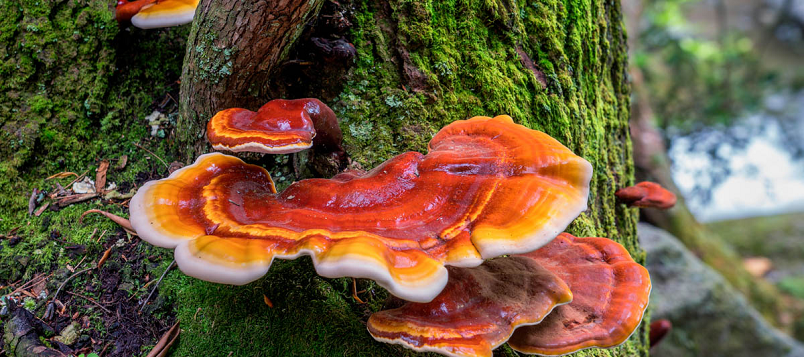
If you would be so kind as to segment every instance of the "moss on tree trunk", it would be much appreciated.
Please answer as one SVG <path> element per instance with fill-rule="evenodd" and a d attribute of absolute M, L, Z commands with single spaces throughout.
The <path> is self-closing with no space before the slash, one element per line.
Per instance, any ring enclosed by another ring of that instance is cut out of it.
<path fill-rule="evenodd" d="M 329 104 L 340 117 L 347 152 L 366 169 L 404 151 L 426 151 L 426 142 L 445 124 L 472 116 L 510 114 L 517 122 L 551 135 L 593 164 L 595 172 L 591 185 L 589 208 L 567 230 L 577 235 L 609 237 L 625 245 L 638 261 L 645 259 L 636 238 L 637 211 L 615 203 L 614 190 L 634 183 L 629 129 L 629 88 L 626 78 L 626 45 L 619 2 L 487 0 L 483 1 L 357 1 L 339 1 L 353 25 L 346 35 L 358 53 L 336 80 L 312 77 L 277 65 L 274 79 L 304 78 L 293 90 L 253 92 L 243 106 L 248 108 L 276 97 L 317 96 Z M 245 287 L 226 287 L 172 274 L 165 289 L 180 301 L 179 317 L 185 330 L 177 354 L 192 355 L 205 351 L 240 354 L 349 355 L 411 354 L 403 348 L 374 342 L 365 330 L 366 317 L 380 308 L 387 293 L 369 281 L 360 280 L 357 284 L 368 304 L 356 304 L 351 297 L 351 279 L 320 279 L 307 259 L 289 262 L 277 261 L 266 278 Z M 188 46 L 186 60 L 206 59 L 210 68 L 226 66 L 225 58 L 207 53 L 229 51 L 215 26 L 208 26 L 202 14 L 193 26 L 190 43 L 216 37 L 217 48 Z M 178 131 L 182 142 L 193 143 L 197 154 L 206 149 L 199 135 L 208 117 L 183 117 Z M 208 93 L 223 93 L 227 88 L 214 85 L 214 91 L 202 92 L 182 91 L 182 112 L 209 113 L 209 108 L 192 104 L 215 100 Z M 610 356 L 648 355 L 644 328 Z M 280 61 L 308 60 L 303 49 L 309 37 L 303 36 L 280 52 Z M 230 78 L 217 83 L 239 82 L 242 73 L 216 73 Z M 579 353 L 586 356 L 608 355 L 593 349 Z M 272 300 L 274 308 L 266 307 L 262 294 Z M 500 348 L 503 355 L 515 354 L 507 347 Z M 186 71 L 183 83 L 193 80 Z M 250 29 L 265 34 L 266 28 Z M 216 1 L 208 11 L 222 5 Z"/>

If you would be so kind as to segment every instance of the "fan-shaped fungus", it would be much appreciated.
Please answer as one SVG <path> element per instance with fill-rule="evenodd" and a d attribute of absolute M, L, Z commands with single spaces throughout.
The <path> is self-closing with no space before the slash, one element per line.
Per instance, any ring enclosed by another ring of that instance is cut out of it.
<path fill-rule="evenodd" d="M 131 21 L 132 17 L 138 13 L 144 6 L 155 3 L 158 0 L 138 0 L 134 1 L 124 0 L 118 0 L 117 5 L 115 9 L 115 19 L 119 22 L 127 22 Z"/>
<path fill-rule="evenodd" d="M 644 181 L 632 186 L 627 187 L 616 191 L 615 195 L 618 199 L 631 206 L 643 208 L 651 208 L 668 209 L 674 206 L 677 200 L 675 195 L 658 184 L 653 182 Z"/>
<path fill-rule="evenodd" d="M 176 259 L 181 269 L 189 275 L 214 282 L 242 284 L 255 280 L 267 272 L 274 258 L 292 259 L 304 254 L 311 255 L 319 275 L 327 277 L 353 276 L 374 279 L 393 294 L 409 301 L 424 302 L 432 300 L 447 283 L 447 271 L 444 265 L 477 266 L 486 258 L 507 254 L 528 252 L 550 241 L 585 209 L 592 169 L 590 164 L 547 135 L 516 124 L 507 115 L 494 118 L 480 117 L 452 123 L 441 130 L 431 141 L 428 155 L 412 152 L 399 155 L 364 174 L 351 173 L 328 179 L 299 180 L 277 195 L 267 171 L 223 154 L 209 154 L 199 157 L 195 164 L 174 172 L 169 178 L 148 183 L 139 190 L 130 203 L 131 223 L 143 239 L 156 245 L 176 248 Z"/>
<path fill-rule="evenodd" d="M 436 352 L 450 356 L 491 356 L 493 349 L 507 341 L 516 326 L 539 323 L 555 306 L 567 303 L 572 300 L 572 295 L 566 284 L 554 274 L 547 270 L 534 260 L 524 257 L 509 257 L 490 260 L 476 268 L 463 268 L 449 267 L 449 282 L 442 292 L 430 303 L 407 303 L 400 308 L 374 313 L 368 320 L 368 329 L 372 336 L 379 341 L 399 344 L 421 352 L 425 351 Z"/>
<path fill-rule="evenodd" d="M 565 281 L 573 293 L 573 302 L 558 307 L 539 324 L 520 328 L 515 331 L 508 342 L 511 347 L 518 351 L 543 355 L 561 355 L 592 347 L 614 347 L 626 341 L 639 325 L 647 307 L 651 288 L 650 278 L 646 269 L 632 260 L 626 249 L 619 244 L 606 238 L 578 238 L 563 232 L 552 242 L 538 250 L 522 255 L 533 259 Z"/>
<path fill-rule="evenodd" d="M 291 100 L 277 99 L 266 103 L 256 112 L 240 108 L 227 109 L 219 112 L 207 123 L 207 137 L 214 149 L 238 152 L 258 152 L 272 154 L 280 154 L 296 152 L 312 147 L 314 137 L 316 148 L 323 152 L 342 152 L 341 146 L 342 134 L 335 114 L 325 103 L 313 98 Z"/>
<path fill-rule="evenodd" d="M 125 5 L 140 6 L 139 2 L 146 2 L 136 14 L 130 17 L 132 25 L 142 29 L 161 28 L 181 25 L 192 22 L 199 0 L 139 0 Z M 120 7 L 118 7 L 118 12 L 120 11 Z"/>

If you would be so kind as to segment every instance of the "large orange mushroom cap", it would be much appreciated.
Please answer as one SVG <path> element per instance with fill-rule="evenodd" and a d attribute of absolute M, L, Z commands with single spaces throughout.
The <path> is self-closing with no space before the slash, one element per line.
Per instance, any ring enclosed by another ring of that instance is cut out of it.
<path fill-rule="evenodd" d="M 176 26 L 192 22 L 199 0 L 138 0 L 133 3 L 148 2 L 137 13 L 130 18 L 133 25 L 139 28 L 146 29 Z"/>
<path fill-rule="evenodd" d="M 561 355 L 592 347 L 614 347 L 626 341 L 639 325 L 648 304 L 651 287 L 648 271 L 632 260 L 626 249 L 619 244 L 607 238 L 578 238 L 563 232 L 554 240 L 540 249 L 520 256 L 533 259 L 558 276 L 568 284 L 573 294 L 573 302 L 558 307 L 538 325 L 521 327 L 515 331 L 508 342 L 513 349 L 526 353 L 545 355 Z"/>
<path fill-rule="evenodd" d="M 428 351 L 453 356 L 491 356 L 493 349 L 507 341 L 515 327 L 539 323 L 555 306 L 567 303 L 573 299 L 569 288 L 564 282 L 533 259 L 522 257 L 508 257 L 486 261 L 483 265 L 473 268 L 463 268 L 449 267 L 449 282 L 442 292 L 429 303 L 406 303 L 400 308 L 376 312 L 368 319 L 367 327 L 372 336 L 379 341 L 400 344 L 420 352 Z"/>
<path fill-rule="evenodd" d="M 204 154 L 192 165 L 175 172 L 167 179 L 149 182 L 140 189 L 130 203 L 132 225 L 143 239 L 159 246 L 176 248 L 176 258 L 180 268 L 189 275 L 214 282 L 242 284 L 255 280 L 265 274 L 274 258 L 292 259 L 302 254 L 311 255 L 319 275 L 327 277 L 353 276 L 373 279 L 397 296 L 409 301 L 424 302 L 432 300 L 448 282 L 445 265 L 478 266 L 484 258 L 531 251 L 550 241 L 585 209 L 592 169 L 590 164 L 547 135 L 516 124 L 507 115 L 494 118 L 479 117 L 453 123 L 442 129 L 431 141 L 428 155 L 412 152 L 402 154 L 365 173 L 347 173 L 328 179 L 299 180 L 277 195 L 268 173 L 263 169 L 222 154 Z"/>
<path fill-rule="evenodd" d="M 312 147 L 314 138 L 317 147 L 323 147 L 326 152 L 342 151 L 340 144 L 342 136 L 335 113 L 320 100 L 312 98 L 290 100 L 280 99 L 269 101 L 256 112 L 240 108 L 227 109 L 217 113 L 207 124 L 207 137 L 214 149 L 238 152 L 258 152 L 272 154 L 282 154 L 296 152 Z"/>

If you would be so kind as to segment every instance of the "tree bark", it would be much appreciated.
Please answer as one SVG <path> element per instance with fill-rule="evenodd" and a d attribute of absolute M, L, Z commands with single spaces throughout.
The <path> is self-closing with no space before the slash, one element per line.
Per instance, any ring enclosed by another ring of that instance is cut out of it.
<path fill-rule="evenodd" d="M 189 37 L 182 74 L 181 88 L 180 119 L 179 127 L 197 133 L 195 144 L 202 136 L 206 121 L 218 111 L 229 108 L 241 107 L 254 110 L 263 104 L 269 92 L 269 78 L 286 55 L 288 50 L 301 33 L 305 25 L 319 10 L 323 0 L 290 0 L 234 1 L 200 0 L 194 21 L 195 25 Z"/>
<path fill-rule="evenodd" d="M 626 79 L 627 57 L 620 2 L 535 0 L 407 1 L 341 0 L 324 4 L 324 13 L 317 14 L 318 5 L 294 12 L 293 24 L 312 24 L 303 34 L 281 34 L 272 30 L 273 21 L 241 22 L 224 1 L 202 0 L 189 41 L 182 80 L 179 139 L 194 146 L 191 156 L 205 151 L 200 134 L 210 114 L 226 101 L 228 106 L 255 107 L 274 97 L 317 97 L 332 107 L 339 117 L 347 152 L 355 163 L 368 169 L 403 151 L 426 151 L 426 144 L 435 132 L 448 123 L 478 115 L 510 114 L 517 123 L 546 132 L 592 163 L 595 173 L 590 186 L 589 208 L 566 231 L 577 235 L 609 237 L 623 244 L 639 262 L 645 259 L 636 239 L 637 211 L 615 202 L 614 191 L 633 184 L 633 166 L 628 124 L 631 91 Z M 350 316 L 363 322 L 381 303 L 361 305 L 342 297 L 334 298 L 318 290 L 340 291 L 341 279 L 325 282 L 328 288 L 305 292 L 304 301 L 337 300 L 350 307 L 348 314 L 339 306 L 326 307 L 330 316 Z M 308 50 L 311 37 L 322 37 L 329 41 L 348 41 L 356 52 L 355 58 L 337 62 Z M 350 352 L 374 356 L 377 347 L 384 353 L 408 353 L 397 346 L 382 346 L 365 336 L 364 324 L 350 334 Z M 584 356 L 620 356 L 647 355 L 647 337 L 644 325 L 625 345 L 611 352 L 585 351 Z M 271 56 L 254 57 L 271 63 L 247 62 L 234 71 L 234 57 L 250 57 L 257 40 L 272 42 Z M 347 33 L 336 33 L 318 28 L 344 14 L 340 22 L 351 25 Z M 342 338 L 344 328 L 334 328 L 332 320 L 318 336 L 325 341 Z M 276 11 L 289 8 L 261 7 L 263 17 L 279 20 Z M 303 345 L 283 346 L 299 355 L 317 354 Z M 293 330 L 295 321 L 306 321 L 306 316 L 287 316 L 287 330 Z M 231 71 L 217 71 L 212 81 L 206 68 L 225 68 L 232 61 Z M 317 75 L 329 67 L 346 66 L 335 75 Z M 275 86 L 295 88 L 285 92 L 263 87 L 265 80 Z M 239 5 L 244 9 L 257 9 L 260 2 L 251 0 Z M 287 279 L 270 271 L 265 282 Z M 516 355 L 504 345 L 497 352 L 502 355 Z M 182 341 L 204 341 L 183 334 Z M 385 296 L 374 287 L 367 295 Z M 180 351 L 195 348 L 181 341 Z M 283 326 L 273 325 L 273 331 L 285 331 Z M 253 10 L 235 10 L 236 15 Z M 248 34 L 269 34 L 266 38 Z M 237 35 L 237 42 L 227 37 Z"/>

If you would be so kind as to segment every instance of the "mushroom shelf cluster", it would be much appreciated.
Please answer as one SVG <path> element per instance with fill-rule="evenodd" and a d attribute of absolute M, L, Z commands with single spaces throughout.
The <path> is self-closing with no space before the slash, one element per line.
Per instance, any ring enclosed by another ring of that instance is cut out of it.
<path fill-rule="evenodd" d="M 647 303 L 651 283 L 644 268 L 635 263 L 621 245 L 604 238 L 576 238 L 561 232 L 585 209 L 592 172 L 591 165 L 548 135 L 514 123 L 510 116 L 477 117 L 448 124 L 431 139 L 427 154 L 407 151 L 366 172 L 348 169 L 329 179 L 302 179 L 278 193 L 266 169 L 220 153 L 203 154 L 193 164 L 140 188 L 130 203 L 131 223 L 141 238 L 157 246 L 174 248 L 177 265 L 188 275 L 216 283 L 245 284 L 266 275 L 274 258 L 292 259 L 309 254 L 320 276 L 369 278 L 408 303 L 399 308 L 373 314 L 367 324 L 373 338 L 419 350 L 458 356 L 490 356 L 492 349 L 506 342 L 519 351 L 549 355 L 563 354 L 587 347 L 610 347 L 622 343 L 637 328 Z M 334 113 L 317 99 L 273 100 L 255 112 L 232 108 L 218 113 L 207 125 L 209 142 L 219 150 L 285 153 L 309 148 L 324 153 L 341 152 L 341 133 Z"/>

